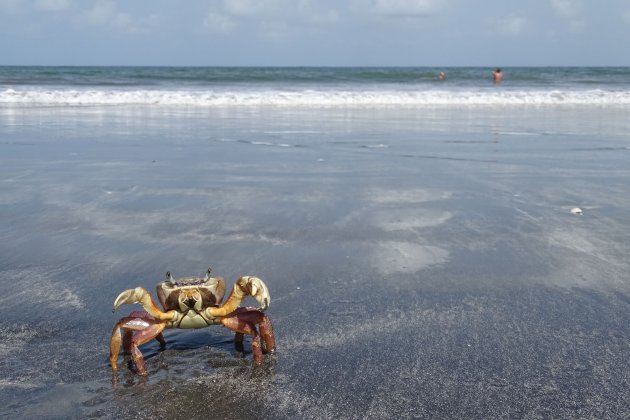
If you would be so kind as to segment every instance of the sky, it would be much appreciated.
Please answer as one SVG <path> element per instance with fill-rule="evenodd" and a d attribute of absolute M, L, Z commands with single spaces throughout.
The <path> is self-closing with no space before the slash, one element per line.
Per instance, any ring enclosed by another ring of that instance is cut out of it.
<path fill-rule="evenodd" d="M 0 65 L 120 65 L 223 66 L 594 66 L 630 66 L 630 0 L 0 0 Z"/>

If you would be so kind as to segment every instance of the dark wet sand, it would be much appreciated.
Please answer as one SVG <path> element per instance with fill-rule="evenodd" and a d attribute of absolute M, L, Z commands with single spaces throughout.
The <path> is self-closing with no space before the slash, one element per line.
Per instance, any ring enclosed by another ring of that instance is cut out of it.
<path fill-rule="evenodd" d="M 630 417 L 630 313 L 629 258 L 630 252 L 630 125 L 623 110 L 525 109 L 341 110 L 221 110 L 80 108 L 60 109 L 0 110 L 0 264 L 0 416 L 15 418 L 620 418 Z M 217 327 L 194 331 L 167 331 L 164 352 L 153 342 L 143 347 L 149 376 L 139 379 L 128 367 L 129 358 L 120 358 L 121 372 L 113 378 L 108 363 L 108 338 L 114 322 L 133 307 L 111 314 L 112 301 L 121 290 L 141 285 L 152 290 L 168 269 L 176 276 L 201 275 L 208 266 L 231 281 L 243 274 L 256 274 L 267 282 L 273 296 L 269 313 L 276 329 L 279 351 L 261 366 L 253 366 L 249 344 L 244 355 L 235 351 L 230 331 Z M 585 211 L 581 217 L 569 213 L 577 205 Z"/>

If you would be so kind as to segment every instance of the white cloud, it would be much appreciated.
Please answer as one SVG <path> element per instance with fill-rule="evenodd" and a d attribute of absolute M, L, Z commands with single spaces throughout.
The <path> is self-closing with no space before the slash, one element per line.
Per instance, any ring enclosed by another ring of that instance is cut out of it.
<path fill-rule="evenodd" d="M 70 4 L 70 0 L 36 0 L 33 6 L 36 10 L 47 11 L 58 11 L 63 10 L 68 8 Z"/>
<path fill-rule="evenodd" d="M 203 26 L 208 30 L 213 32 L 222 33 L 228 33 L 234 30 L 236 26 L 236 22 L 229 17 L 221 14 L 215 13 L 208 13 L 203 22 Z"/>
<path fill-rule="evenodd" d="M 320 2 L 313 0 L 222 0 L 220 11 L 212 8 L 203 20 L 203 27 L 207 30 L 222 33 L 227 33 L 244 26 L 243 22 L 247 22 L 247 25 L 255 27 L 263 37 L 278 39 L 284 39 L 296 36 L 305 25 L 317 26 L 334 24 L 340 21 L 339 13 L 335 8 L 323 7 Z"/>
<path fill-rule="evenodd" d="M 223 6 L 225 11 L 229 14 L 239 16 L 250 16 L 255 15 L 268 14 L 290 7 L 292 3 L 288 3 L 282 0 L 223 0 Z"/>
<path fill-rule="evenodd" d="M 102 0 L 95 3 L 93 7 L 82 14 L 79 19 L 80 23 L 92 26 L 111 27 L 124 32 L 130 33 L 147 32 L 159 23 L 159 15 L 155 14 L 143 17 L 136 18 L 126 13 L 118 11 L 115 2 L 108 0 Z"/>
<path fill-rule="evenodd" d="M 582 0 L 551 0 L 552 7 L 559 16 L 568 20 L 569 26 L 569 30 L 572 32 L 581 32 L 586 26 L 584 21 L 580 17 L 582 13 L 583 5 Z"/>
<path fill-rule="evenodd" d="M 327 25 L 336 23 L 340 21 L 340 16 L 338 11 L 334 8 L 324 9 L 319 8 L 320 4 L 316 4 L 311 0 L 300 0 L 297 4 L 297 9 L 298 15 L 302 17 L 307 23 L 318 25 Z"/>
<path fill-rule="evenodd" d="M 295 34 L 294 27 L 284 22 L 274 22 L 266 21 L 260 23 L 260 29 L 261 33 L 264 37 L 277 40 L 281 40 L 291 38 Z"/>
<path fill-rule="evenodd" d="M 148 32 L 159 24 L 159 15 L 155 14 L 139 18 L 135 18 L 126 13 L 117 13 L 115 17 L 112 21 L 112 25 L 127 33 L 135 33 Z"/>
<path fill-rule="evenodd" d="M 98 26 L 102 26 L 107 24 L 111 22 L 114 17 L 115 11 L 115 5 L 113 1 L 103 0 L 104 1 L 99 1 L 90 9 L 83 13 L 82 20 L 86 23 L 90 25 Z"/>
<path fill-rule="evenodd" d="M 516 36 L 526 32 L 530 25 L 528 20 L 526 18 L 519 16 L 511 16 L 509 17 L 497 19 L 491 22 L 492 31 L 502 35 L 509 36 Z"/>
<path fill-rule="evenodd" d="M 435 0 L 354 0 L 353 4 L 355 9 L 362 10 L 378 15 L 394 17 L 413 17 L 429 15 L 434 13 L 440 9 L 444 2 L 440 2 Z"/>
<path fill-rule="evenodd" d="M 336 23 L 340 20 L 339 13 L 334 9 L 329 9 L 329 10 L 319 13 L 308 15 L 310 23 L 319 24 L 332 24 Z"/>
<path fill-rule="evenodd" d="M 582 10 L 582 0 L 551 0 L 551 4 L 553 9 L 561 16 L 567 18 L 574 18 L 580 14 Z"/>

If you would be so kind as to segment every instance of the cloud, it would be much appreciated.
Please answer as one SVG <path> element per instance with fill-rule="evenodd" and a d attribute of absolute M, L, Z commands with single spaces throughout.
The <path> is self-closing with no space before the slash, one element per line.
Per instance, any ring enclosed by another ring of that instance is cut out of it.
<path fill-rule="evenodd" d="M 340 19 L 339 14 L 335 9 L 329 9 L 329 10 L 319 13 L 309 15 L 309 21 L 314 24 L 322 24 L 320 25 L 329 24 L 333 24 L 339 22 Z"/>
<path fill-rule="evenodd" d="M 91 26 L 110 27 L 123 32 L 132 33 L 144 32 L 148 31 L 159 24 L 159 15 L 155 14 L 143 17 L 136 18 L 126 13 L 118 11 L 115 2 L 108 0 L 102 0 L 95 3 L 92 8 L 82 13 L 79 18 L 79 23 Z"/>
<path fill-rule="evenodd" d="M 211 8 L 203 21 L 204 29 L 219 33 L 227 33 L 232 32 L 239 28 L 252 27 L 256 29 L 262 37 L 278 40 L 292 38 L 298 35 L 305 26 L 321 26 L 335 24 L 341 20 L 337 9 L 323 6 L 320 2 L 312 0 L 223 0 L 217 8 Z"/>
<path fill-rule="evenodd" d="M 266 14 L 271 14 L 281 10 L 285 10 L 291 6 L 291 2 L 286 2 L 282 0 L 269 0 L 265 1 L 261 0 L 223 0 L 223 9 L 229 14 L 237 16 L 250 16 Z"/>
<path fill-rule="evenodd" d="M 135 18 L 126 13 L 118 13 L 112 21 L 112 25 L 127 33 L 135 33 L 148 32 L 157 26 L 159 22 L 159 15 L 153 14 L 143 17 Z"/>
<path fill-rule="evenodd" d="M 84 12 L 82 16 L 82 20 L 86 23 L 90 25 L 97 26 L 102 26 L 107 24 L 113 20 L 114 16 L 116 7 L 113 1 L 99 1 L 90 9 Z"/>
<path fill-rule="evenodd" d="M 573 32 L 579 32 L 583 30 L 585 26 L 584 21 L 580 17 L 582 14 L 583 4 L 581 0 L 551 0 L 552 7 L 559 16 L 569 20 L 569 29 Z"/>
<path fill-rule="evenodd" d="M 334 9 L 321 10 L 321 4 L 315 1 L 309 0 L 223 0 L 222 5 L 223 14 L 234 17 L 264 17 L 268 20 L 286 20 L 284 21 L 292 20 L 325 22 L 336 21 L 338 18 L 338 12 Z"/>
<path fill-rule="evenodd" d="M 372 14 L 390 17 L 414 17 L 431 15 L 439 10 L 443 2 L 439 2 L 434 0 L 354 0 L 353 6 L 359 10 L 364 10 Z"/>
<path fill-rule="evenodd" d="M 297 12 L 299 16 L 303 17 L 305 22 L 316 25 L 323 25 L 334 24 L 340 21 L 340 16 L 338 11 L 333 8 L 325 9 L 321 9 L 319 4 L 315 4 L 310 0 L 300 0 L 297 4 Z"/>
<path fill-rule="evenodd" d="M 551 0 L 551 5 L 558 15 L 567 18 L 574 18 L 580 14 L 582 10 L 582 0 Z"/>
<path fill-rule="evenodd" d="M 36 0 L 33 6 L 35 10 L 46 11 L 58 11 L 63 10 L 68 8 L 70 4 L 70 0 Z"/>
<path fill-rule="evenodd" d="M 492 21 L 490 25 L 493 32 L 506 36 L 516 36 L 521 34 L 527 31 L 530 26 L 529 22 L 526 18 L 519 16 L 508 16 L 510 17 L 496 19 Z"/>
<path fill-rule="evenodd" d="M 294 27 L 290 25 L 285 22 L 277 22 L 265 21 L 260 23 L 259 27 L 262 35 L 268 38 L 279 40 L 291 38 L 295 32 L 294 31 Z"/>
<path fill-rule="evenodd" d="M 203 22 L 204 28 L 212 32 L 223 33 L 227 33 L 231 32 L 235 29 L 237 25 L 235 21 L 229 17 L 221 14 L 211 12 L 207 14 Z"/>

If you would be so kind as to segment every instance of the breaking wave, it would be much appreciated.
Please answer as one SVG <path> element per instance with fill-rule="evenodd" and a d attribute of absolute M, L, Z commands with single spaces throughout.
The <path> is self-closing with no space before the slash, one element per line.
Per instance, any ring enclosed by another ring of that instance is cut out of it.
<path fill-rule="evenodd" d="M 362 106 L 435 106 L 520 105 L 543 106 L 551 105 L 604 106 L 630 106 L 630 90 L 605 91 L 600 89 L 586 90 L 510 90 L 497 88 L 493 89 L 466 90 L 378 89 L 365 90 L 359 89 L 320 89 L 285 90 L 279 89 L 255 90 L 242 89 L 226 90 L 153 90 L 149 89 L 127 90 L 103 89 L 50 89 L 29 87 L 24 88 L 0 90 L 0 105 L 36 106 L 91 105 L 144 105 L 218 107 L 230 106 L 327 107 Z"/>

